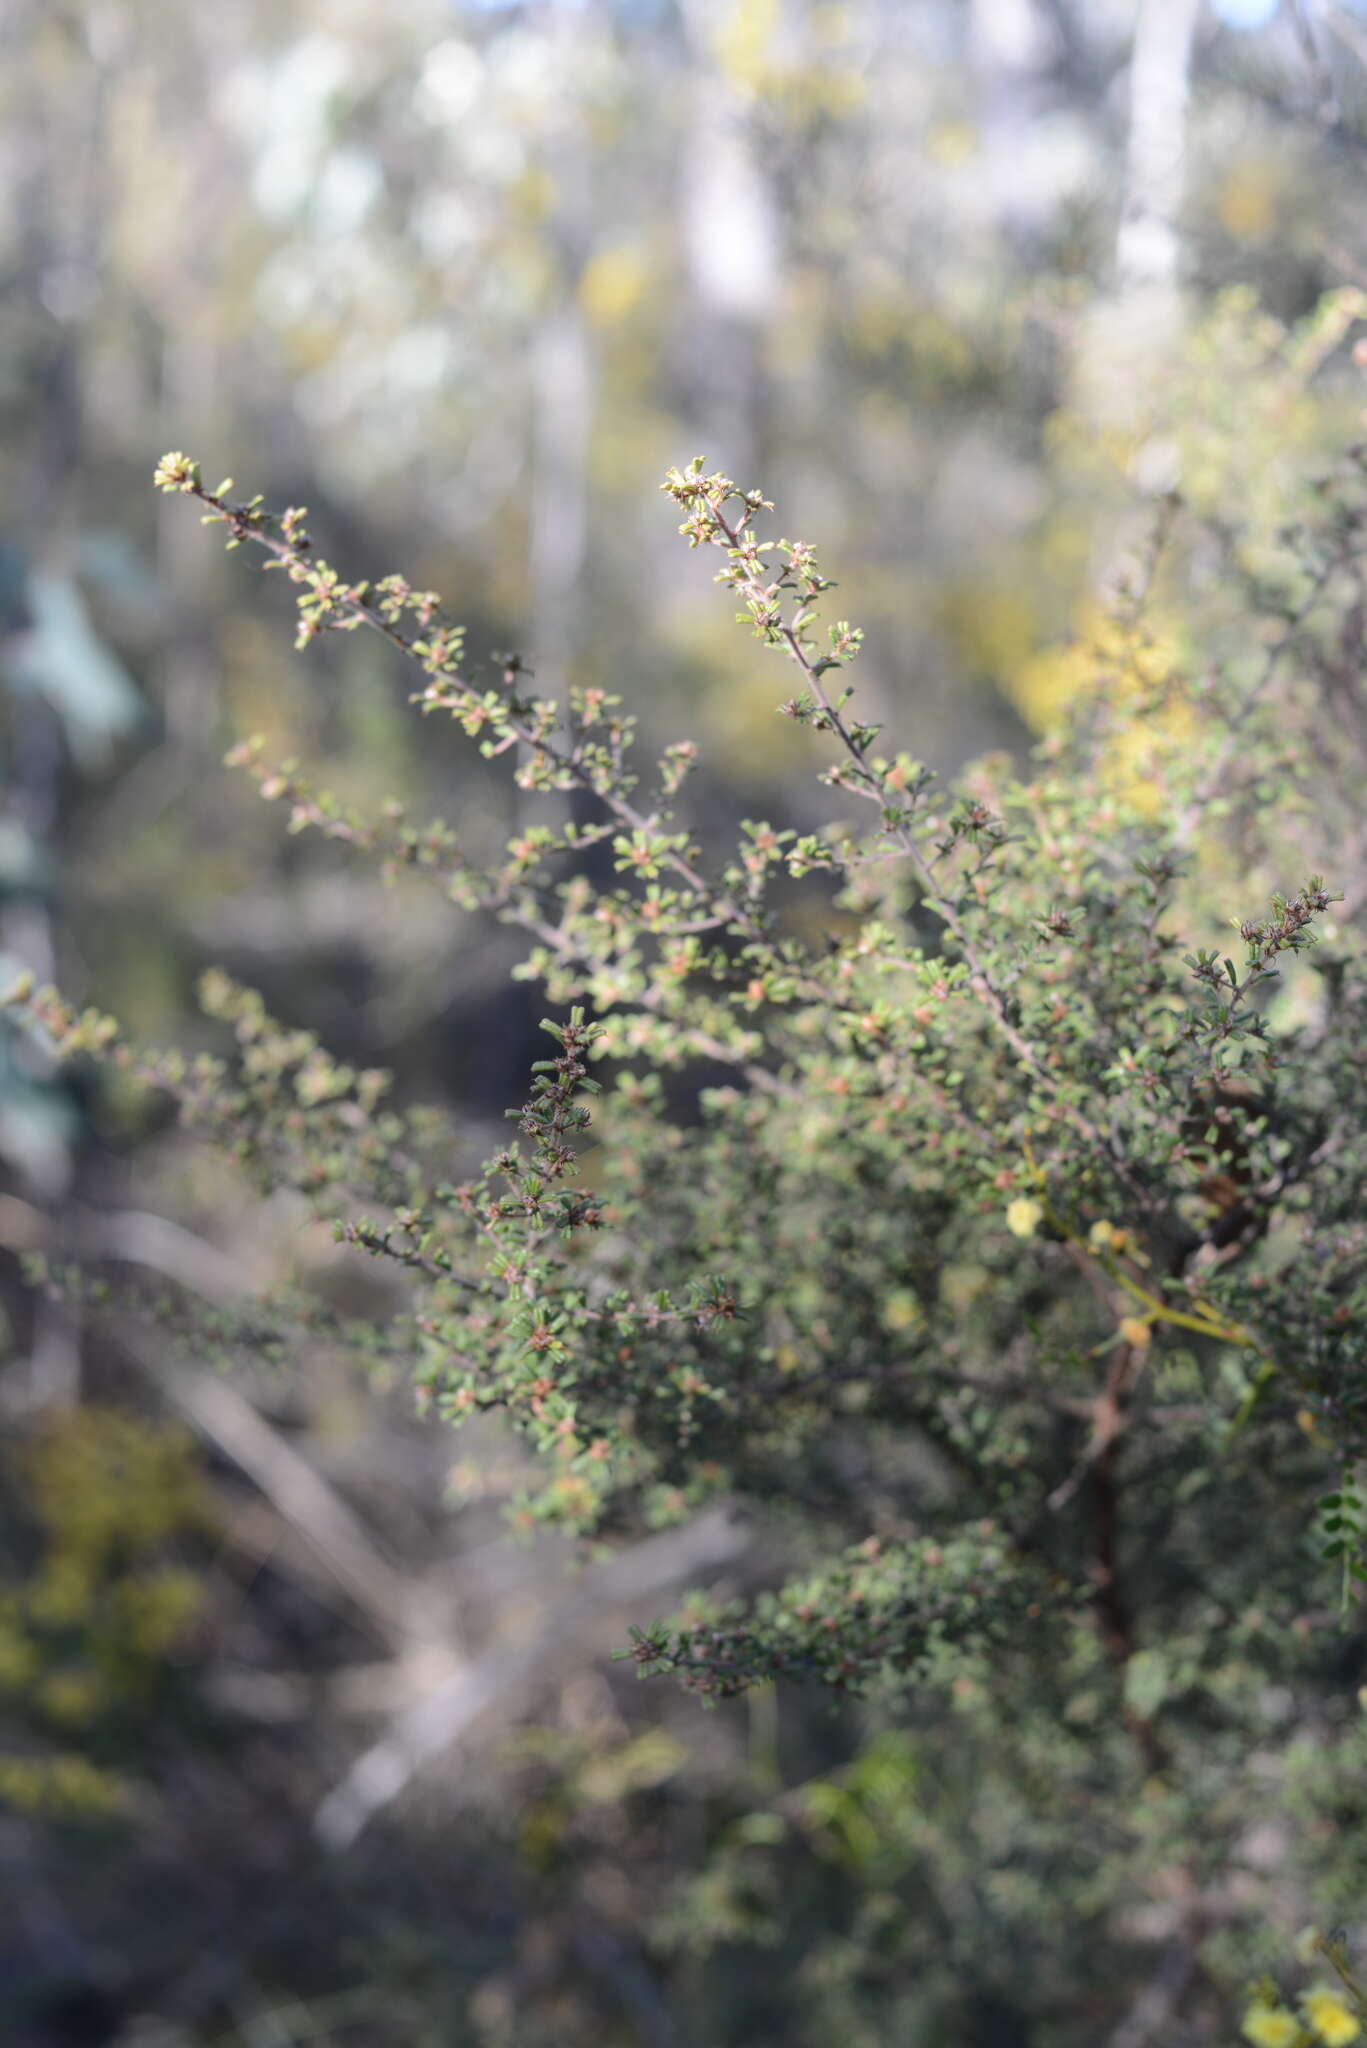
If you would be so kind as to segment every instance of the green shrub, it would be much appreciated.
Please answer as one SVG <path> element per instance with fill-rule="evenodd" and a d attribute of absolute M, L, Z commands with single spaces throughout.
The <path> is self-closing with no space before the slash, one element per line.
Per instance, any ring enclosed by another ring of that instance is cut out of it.
<path fill-rule="evenodd" d="M 435 596 L 394 577 L 350 583 L 317 555 L 299 509 L 276 515 L 169 454 L 156 473 L 297 587 L 300 643 L 367 627 L 412 659 L 422 714 L 450 716 L 525 789 L 563 797 L 485 868 L 450 823 L 357 815 L 250 741 L 232 755 L 289 816 L 526 933 L 525 967 L 560 1013 L 509 1142 L 469 1178 L 449 1177 L 458 1139 L 430 1115 L 389 1106 L 385 1075 L 350 1070 L 219 974 L 203 993 L 237 1043 L 228 1060 L 143 1053 L 48 990 L 18 998 L 57 1053 L 107 1059 L 176 1097 L 185 1118 L 263 1182 L 301 1189 L 342 1239 L 409 1271 L 412 1322 L 383 1342 L 411 1359 L 420 1397 L 453 1422 L 493 1412 L 532 1441 L 543 1475 L 515 1512 L 602 1542 L 724 1500 L 757 1517 L 782 1570 L 737 1602 L 696 1596 L 669 1622 L 643 1617 L 623 1655 L 715 1702 L 765 1684 L 816 1680 L 904 1731 L 801 1799 L 740 1820 L 659 1941 L 785 1940 L 784 1910 L 842 1864 L 857 1904 L 794 1959 L 794 1985 L 852 2039 L 989 2040 L 1001 2010 L 1027 2013 L 1043 2042 L 1096 2041 L 1167 1943 L 1174 2010 L 1265 1957 L 1259 1928 L 1311 1891 L 1326 1913 L 1349 1910 L 1361 1879 L 1363 1426 L 1367 1275 L 1364 978 L 1352 820 L 1367 718 L 1359 680 L 1367 469 L 1356 448 L 1296 484 L 1273 532 L 1167 498 L 1093 651 L 1090 678 L 1024 778 L 1001 758 L 973 764 L 951 789 L 889 741 L 849 684 L 860 632 L 816 617 L 830 585 L 807 544 L 773 537 L 765 500 L 694 462 L 663 486 L 792 691 L 778 708 L 828 751 L 823 781 L 862 819 L 807 833 L 751 821 L 726 856 L 697 844 L 681 802 L 697 752 L 684 743 L 642 768 L 622 701 L 596 688 L 549 703 L 517 661 L 477 678 Z M 1182 639 L 1149 623 L 1176 610 L 1197 623 Z"/>

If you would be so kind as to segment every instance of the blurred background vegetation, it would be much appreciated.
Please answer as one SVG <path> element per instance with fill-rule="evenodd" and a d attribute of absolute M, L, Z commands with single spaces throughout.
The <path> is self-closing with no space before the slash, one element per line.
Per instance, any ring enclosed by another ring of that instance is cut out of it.
<path fill-rule="evenodd" d="M 991 747 L 1023 755 L 1075 689 L 1116 561 L 1170 488 L 1276 522 L 1280 481 L 1362 424 L 1332 377 L 1367 270 L 1367 8 L 1317 0 L 233 0 L 7 0 L 0 26 L 0 983 L 25 966 L 160 1043 L 211 1044 L 194 986 L 218 962 L 351 1062 L 395 1068 L 401 1094 L 454 1106 L 475 1158 L 524 1091 L 540 1007 L 507 936 L 319 841 L 289 839 L 221 755 L 252 731 L 355 801 L 455 817 L 477 843 L 507 834 L 522 798 L 451 733 L 418 723 L 388 650 L 359 634 L 292 655 L 286 594 L 221 554 L 149 481 L 158 454 L 179 446 L 276 503 L 308 504 L 327 553 L 353 574 L 402 570 L 443 592 L 478 656 L 515 645 L 553 692 L 570 677 L 622 691 L 652 739 L 697 738 L 704 836 L 753 814 L 809 829 L 827 815 L 799 733 L 773 715 L 774 684 L 702 577 L 683 577 L 658 475 L 696 451 L 778 500 L 783 528 L 817 540 L 869 636 L 864 683 L 903 744 L 945 769 Z M 190 1290 L 233 1322 L 246 1295 L 289 1276 L 331 1313 L 385 1320 L 382 1284 L 108 1082 L 61 1077 L 0 1035 L 0 1866 L 0 2014 L 16 2044 L 473 2044 L 992 2043 L 1027 2039 L 1002 1987 L 1023 1956 L 979 1975 L 924 1881 L 929 1843 L 953 1850 L 965 1788 L 921 1785 L 907 1729 L 770 1699 L 714 1716 L 621 1676 L 606 1650 L 700 1573 L 747 1569 L 718 1527 L 571 1582 L 562 1550 L 511 1542 L 499 1515 L 520 1474 L 507 1443 L 422 1423 L 382 1341 L 366 1380 L 319 1334 L 285 1352 L 264 1319 L 229 1375 L 202 1338 L 129 1312 L 120 1275 Z M 30 1253 L 101 1262 L 119 1284 L 102 1314 L 30 1283 Z M 385 1781 L 385 1731 L 434 1702 L 424 1763 Z M 887 1931 L 918 1915 L 943 1931 L 912 1966 Z M 1094 2039 L 1077 2010 L 1039 2043 Z"/>

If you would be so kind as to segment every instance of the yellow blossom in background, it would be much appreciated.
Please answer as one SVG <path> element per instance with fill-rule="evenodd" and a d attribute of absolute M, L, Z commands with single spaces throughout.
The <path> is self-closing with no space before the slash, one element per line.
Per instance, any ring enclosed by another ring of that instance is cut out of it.
<path fill-rule="evenodd" d="M 1259 2004 L 1251 2007 L 1245 2015 L 1241 2030 L 1244 2038 L 1256 2048 L 1294 2048 L 1301 2036 L 1301 2030 L 1295 2017 L 1284 2009 Z"/>
<path fill-rule="evenodd" d="M 1272 165 L 1259 161 L 1247 161 L 1234 165 L 1217 190 L 1216 209 L 1221 226 L 1235 239 L 1245 242 L 1264 242 L 1276 227 L 1280 197 Z"/>
<path fill-rule="evenodd" d="M 1003 674 L 1005 689 L 1029 723 L 1039 732 L 1053 731 L 1080 702 L 1098 698 L 1110 707 L 1112 726 L 1103 748 L 1101 767 L 1105 790 L 1146 815 L 1156 815 L 1162 804 L 1166 773 L 1198 737 L 1198 721 L 1185 691 L 1182 636 L 1176 625 L 1151 616 L 1142 634 L 1106 613 L 1094 598 L 1077 608 L 1074 634 L 1065 642 L 1047 646 Z"/>
<path fill-rule="evenodd" d="M 899 1288 L 890 1291 L 883 1304 L 882 1319 L 885 1328 L 891 1331 L 915 1330 L 925 1320 L 922 1308 L 915 1294 L 906 1289 Z"/>
<path fill-rule="evenodd" d="M 1006 1212 L 1007 1227 L 1016 1237 L 1027 1238 L 1033 1236 L 1044 1215 L 1043 1207 L 1036 1199 L 1021 1196 L 1008 1205 Z"/>
<path fill-rule="evenodd" d="M 1118 1328 L 1121 1339 L 1126 1343 L 1138 1349 L 1146 1349 L 1151 1341 L 1151 1325 L 1143 1318 L 1127 1316 L 1121 1319 Z"/>
<path fill-rule="evenodd" d="M 781 25 L 778 0 L 737 0 L 723 18 L 716 36 L 716 53 L 725 78 L 736 88 L 756 93 L 764 85 L 771 66 L 771 46 L 777 39 Z"/>
<path fill-rule="evenodd" d="M 1089 1245 L 1098 1252 L 1123 1252 L 1131 1245 L 1128 1231 L 1103 1218 L 1091 1226 L 1088 1236 Z"/>
<path fill-rule="evenodd" d="M 1175 624 L 1150 618 L 1142 635 L 1110 615 L 1094 597 L 1078 606 L 1070 639 L 1044 648 L 1023 664 L 1008 684 L 1010 694 L 1026 719 L 1039 730 L 1050 729 L 1081 699 L 1100 693 L 1113 702 L 1156 689 L 1181 670 L 1181 636 Z"/>
<path fill-rule="evenodd" d="M 1304 2004 L 1307 2020 L 1318 2040 L 1326 2044 L 1328 2048 L 1344 2048 L 1361 2037 L 1360 2021 L 1340 1994 L 1333 1989 L 1321 1988 L 1306 1993 Z"/>
<path fill-rule="evenodd" d="M 580 303 L 591 324 L 598 329 L 611 330 L 631 316 L 646 298 L 651 282 L 649 265 L 642 251 L 632 243 L 620 242 L 598 251 L 586 264 L 579 283 Z"/>

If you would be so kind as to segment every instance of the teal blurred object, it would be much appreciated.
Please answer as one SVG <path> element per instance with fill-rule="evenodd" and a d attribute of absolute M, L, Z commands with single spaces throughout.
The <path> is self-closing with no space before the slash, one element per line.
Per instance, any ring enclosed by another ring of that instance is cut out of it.
<path fill-rule="evenodd" d="M 0 987 L 7 987 L 26 966 L 45 972 L 49 956 L 54 837 L 60 828 L 61 737 L 78 768 L 89 776 L 108 766 L 116 743 L 147 722 L 147 706 L 127 668 L 96 631 L 76 578 L 63 569 L 29 566 L 22 549 L 12 545 L 0 550 L 0 682 L 10 697 L 5 768 L 6 804 L 0 815 Z M 43 1057 L 6 1024 L 0 1024 L 0 1160 L 16 1171 L 25 1187 L 43 1199 L 57 1199 L 68 1184 L 82 1121 L 77 1101 L 66 1082 L 49 1071 Z M 107 586 L 112 579 L 104 562 L 96 561 L 90 571 Z"/>
<path fill-rule="evenodd" d="M 2 658 L 5 679 L 13 688 L 41 696 L 59 716 L 76 761 L 87 771 L 101 766 L 116 740 L 136 730 L 146 716 L 145 704 L 128 670 L 94 630 L 78 584 L 65 572 L 36 568 L 28 573 L 23 586 L 24 624 L 8 634 Z"/>
<path fill-rule="evenodd" d="M 61 1079 L 35 1070 L 31 1049 L 9 1023 L 0 1024 L 0 1159 L 15 1170 L 32 1193 L 51 1200 L 61 1195 L 70 1179 L 73 1151 L 80 1135 L 81 1117 L 77 1101 Z M 13 982 L 15 960 L 0 954 L 0 988 Z"/>

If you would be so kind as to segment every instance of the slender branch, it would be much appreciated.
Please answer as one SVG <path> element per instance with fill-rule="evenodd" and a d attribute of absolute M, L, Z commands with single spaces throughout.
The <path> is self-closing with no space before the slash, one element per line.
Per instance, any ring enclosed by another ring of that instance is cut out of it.
<path fill-rule="evenodd" d="M 1152 1197 L 1098 1127 L 1078 1107 L 1063 1096 L 1038 1051 L 1013 1021 L 1007 1000 L 995 982 L 956 904 L 938 883 L 934 868 L 912 828 L 898 816 L 889 817 L 889 792 L 885 779 L 869 764 L 841 710 L 825 686 L 820 665 L 812 660 L 802 635 L 799 622 L 775 620 L 776 635 L 820 707 L 823 723 L 834 733 L 849 758 L 855 782 L 885 811 L 885 829 L 909 860 L 928 903 L 950 931 L 970 971 L 969 991 L 981 1002 L 1019 1061 L 1052 1099 L 1059 1112 L 1108 1165 L 1145 1209 L 1152 1207 Z M 737 564 L 736 582 L 757 600 L 772 605 L 780 586 L 766 581 L 758 564 L 758 554 L 739 526 L 733 525 L 724 512 L 727 493 L 705 497 L 706 508 L 717 529 L 711 544 L 724 547 Z M 839 779 L 848 786 L 849 771 Z"/>
<path fill-rule="evenodd" d="M 548 762 L 557 774 L 596 798 L 619 824 L 631 832 L 652 834 L 658 823 L 658 815 L 642 812 L 618 787 L 586 768 L 576 749 L 565 750 L 519 709 L 514 687 L 520 670 L 511 663 L 504 675 L 504 723 L 510 736 Z M 272 517 L 251 505 L 234 503 L 188 474 L 184 481 L 167 487 L 183 490 L 210 508 L 210 517 L 228 526 L 234 544 L 249 542 L 270 555 L 297 582 L 309 582 L 316 572 L 307 538 L 282 539 L 265 524 Z M 328 589 L 329 608 L 354 625 L 367 628 L 455 692 L 457 701 L 475 708 L 479 695 L 450 664 L 424 658 L 423 643 L 383 615 L 366 594 L 366 585 L 347 586 L 338 581 Z M 763 929 L 735 898 L 717 888 L 694 862 L 674 849 L 661 852 L 660 860 L 697 896 L 712 905 L 718 917 L 754 939 L 763 936 Z"/>

